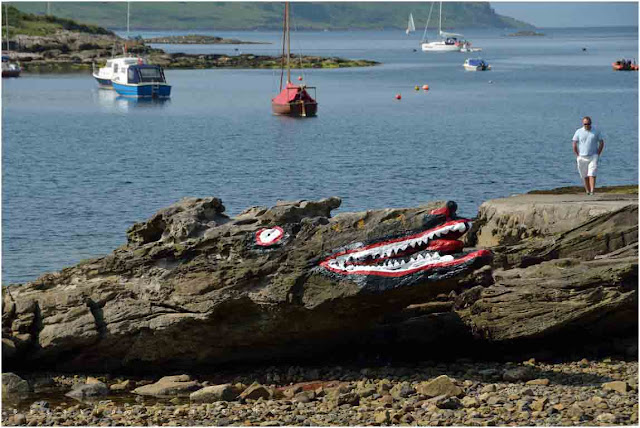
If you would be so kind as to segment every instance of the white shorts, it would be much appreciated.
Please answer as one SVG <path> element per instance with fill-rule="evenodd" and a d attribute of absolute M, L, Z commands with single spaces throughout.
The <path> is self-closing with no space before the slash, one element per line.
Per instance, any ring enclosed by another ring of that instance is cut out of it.
<path fill-rule="evenodd" d="M 581 178 L 583 178 L 591 176 L 595 177 L 597 174 L 597 166 L 599 155 L 593 155 L 591 156 L 577 156 L 577 165 L 579 174 Z"/>

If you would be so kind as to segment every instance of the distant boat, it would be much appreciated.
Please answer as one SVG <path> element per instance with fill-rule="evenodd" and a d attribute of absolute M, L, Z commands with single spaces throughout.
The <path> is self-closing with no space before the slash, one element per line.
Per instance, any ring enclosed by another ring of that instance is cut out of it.
<path fill-rule="evenodd" d="M 414 20 L 411 12 L 409 16 L 408 25 L 406 30 L 406 34 L 409 35 L 410 33 L 415 31 L 415 27 Z"/>
<path fill-rule="evenodd" d="M 168 98 L 171 93 L 171 87 L 166 81 L 163 68 L 157 65 L 152 65 L 139 63 L 127 64 L 114 70 L 114 74 L 112 80 L 113 89 L 120 95 L 129 97 L 144 98 Z"/>
<path fill-rule="evenodd" d="M 429 15 L 421 43 L 421 47 L 424 52 L 460 52 L 464 42 L 462 39 L 463 35 L 454 33 L 442 32 L 442 2 L 440 2 L 439 23 L 439 35 L 442 40 L 429 42 L 426 37 L 428 25 L 433 7 L 433 2 L 430 10 Z"/>
<path fill-rule="evenodd" d="M 620 59 L 611 64 L 614 71 L 638 71 L 638 65 L 635 61 L 635 60 Z"/>
<path fill-rule="evenodd" d="M 21 68 L 18 64 L 10 62 L 9 56 L 5 55 L 2 55 L 2 77 L 19 77 L 21 72 Z"/>
<path fill-rule="evenodd" d="M 482 71 L 491 70 L 491 66 L 483 60 L 479 58 L 469 58 L 465 60 L 463 65 L 466 71 Z"/>
<path fill-rule="evenodd" d="M 21 68 L 18 64 L 10 62 L 9 53 L 10 49 L 9 40 L 9 30 L 8 15 L 8 11 L 6 3 L 5 4 L 6 37 L 7 43 L 7 55 L 2 55 L 2 67 L 1 65 L 2 73 L 2 77 L 19 77 L 21 72 Z"/>
<path fill-rule="evenodd" d="M 308 90 L 313 88 L 315 96 L 315 87 L 309 87 L 305 85 L 296 85 L 291 82 L 290 49 L 289 2 L 285 2 L 285 9 L 283 27 L 283 34 L 282 59 L 280 83 L 280 92 L 276 97 L 272 99 L 272 110 L 274 114 L 295 117 L 307 117 L 316 116 L 318 105 L 314 97 L 309 94 Z M 283 80 L 285 67 L 287 72 L 287 77 L 286 84 L 283 88 Z"/>

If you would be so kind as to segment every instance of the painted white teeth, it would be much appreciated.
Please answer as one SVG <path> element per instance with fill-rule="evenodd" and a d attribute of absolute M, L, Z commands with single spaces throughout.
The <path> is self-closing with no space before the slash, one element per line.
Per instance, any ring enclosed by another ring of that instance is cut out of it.
<path fill-rule="evenodd" d="M 464 222 L 458 222 L 421 236 L 417 238 L 391 243 L 359 252 L 358 251 L 343 255 L 331 261 L 330 265 L 335 268 L 353 273 L 360 271 L 394 272 L 424 267 L 430 264 L 453 261 L 454 257 L 450 255 L 441 255 L 437 252 L 424 254 L 417 251 L 428 245 L 430 241 L 440 238 L 452 232 L 459 232 L 463 233 L 470 228 L 471 224 Z M 401 260 L 395 259 L 408 249 L 412 254 L 408 257 Z M 374 261 L 381 258 L 380 263 L 362 265 L 357 262 Z"/>

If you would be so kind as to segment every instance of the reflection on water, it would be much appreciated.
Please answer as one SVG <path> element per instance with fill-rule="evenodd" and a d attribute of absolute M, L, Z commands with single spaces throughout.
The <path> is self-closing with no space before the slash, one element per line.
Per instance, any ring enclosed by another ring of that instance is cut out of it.
<path fill-rule="evenodd" d="M 93 97 L 97 104 L 103 109 L 107 111 L 118 112 L 127 112 L 133 109 L 142 108 L 152 109 L 153 108 L 161 108 L 167 106 L 170 102 L 170 98 L 142 98 L 126 97 L 119 95 L 116 91 L 107 89 L 95 89 L 93 92 Z"/>

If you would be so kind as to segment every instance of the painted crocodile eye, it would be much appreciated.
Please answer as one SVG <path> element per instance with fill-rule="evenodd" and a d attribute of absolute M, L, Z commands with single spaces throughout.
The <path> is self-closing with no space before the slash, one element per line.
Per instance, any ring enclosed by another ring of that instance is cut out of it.
<path fill-rule="evenodd" d="M 256 244 L 262 246 L 270 246 L 275 244 L 281 240 L 284 236 L 284 232 L 282 228 L 278 226 L 277 227 L 261 229 L 256 232 Z"/>

